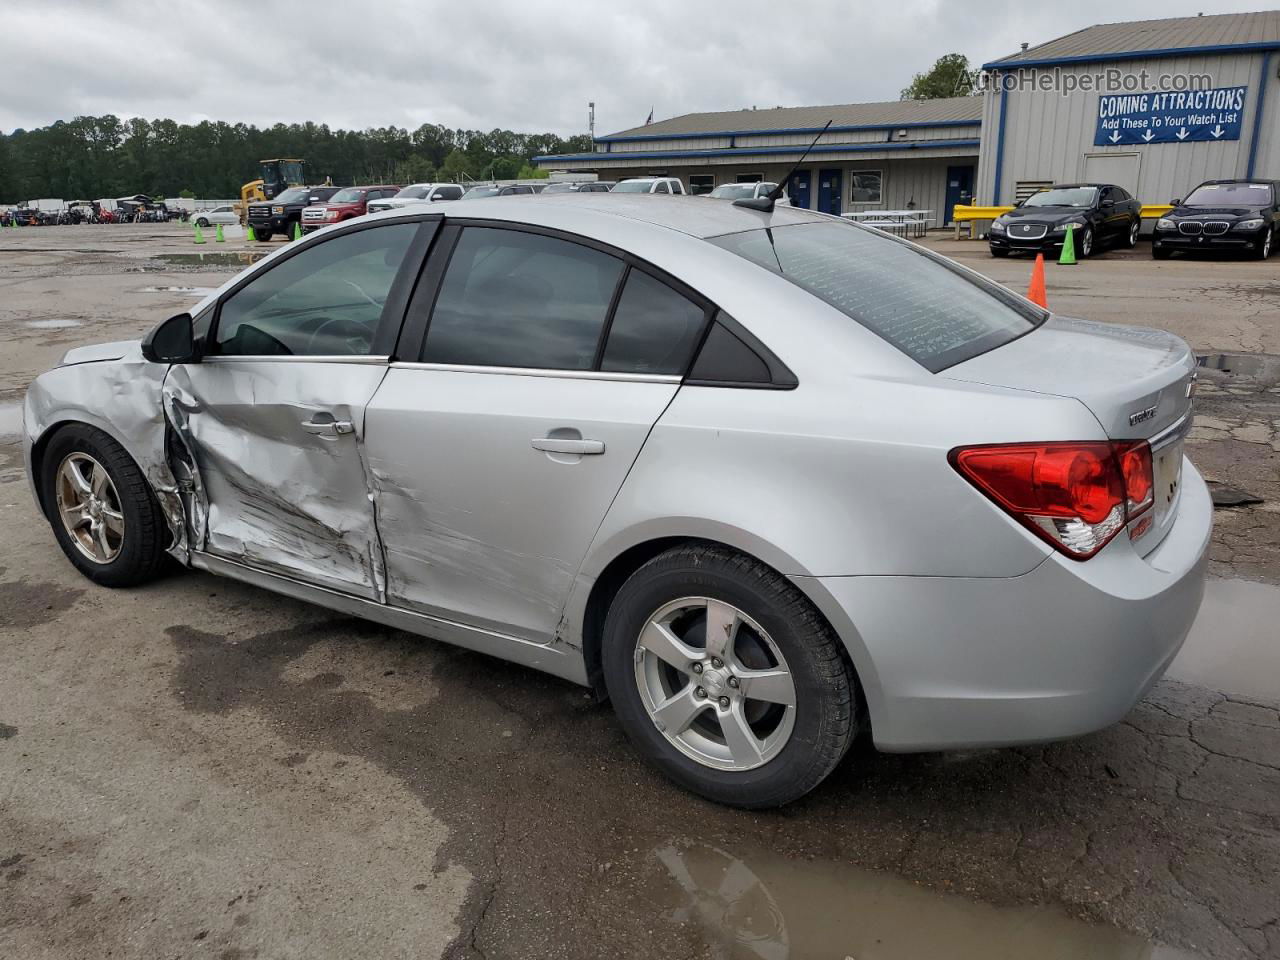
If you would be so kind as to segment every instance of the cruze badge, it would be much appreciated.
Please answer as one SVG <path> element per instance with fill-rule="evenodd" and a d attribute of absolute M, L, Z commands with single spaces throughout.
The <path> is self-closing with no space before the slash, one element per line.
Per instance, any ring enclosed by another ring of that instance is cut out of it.
<path fill-rule="evenodd" d="M 1128 420 L 1130 427 L 1155 418 L 1157 411 L 1157 406 L 1150 407 L 1130 414 Z"/>

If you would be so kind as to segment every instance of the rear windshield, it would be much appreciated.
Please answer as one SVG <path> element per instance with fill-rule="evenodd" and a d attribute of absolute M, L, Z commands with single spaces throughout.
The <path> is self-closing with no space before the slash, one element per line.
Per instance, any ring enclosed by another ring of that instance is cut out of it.
<path fill-rule="evenodd" d="M 431 189 L 430 185 L 420 186 L 416 185 L 406 187 L 402 189 L 395 195 L 397 198 L 416 199 L 424 198 Z"/>
<path fill-rule="evenodd" d="M 649 193 L 653 186 L 653 181 L 622 181 L 612 188 L 612 192 L 627 193 Z"/>
<path fill-rule="evenodd" d="M 348 188 L 339 191 L 331 197 L 331 203 L 348 203 L 357 202 L 363 199 L 365 190 L 357 188 Z"/>
<path fill-rule="evenodd" d="M 795 225 L 720 236 L 709 241 L 784 277 L 839 310 L 935 373 L 1012 341 L 1038 326 L 1048 315 L 1002 288 L 911 244 L 850 223 L 827 222 Z"/>
<path fill-rule="evenodd" d="M 309 193 L 308 188 L 291 188 L 286 190 L 277 196 L 274 202 L 278 204 L 283 204 L 292 203 L 304 200 L 308 197 Z"/>

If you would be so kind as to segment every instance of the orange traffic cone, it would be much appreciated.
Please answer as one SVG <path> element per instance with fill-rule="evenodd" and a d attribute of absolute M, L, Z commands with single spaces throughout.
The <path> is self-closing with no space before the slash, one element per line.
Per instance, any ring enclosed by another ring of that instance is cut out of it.
<path fill-rule="evenodd" d="M 1027 294 L 1027 298 L 1043 308 L 1048 309 L 1045 281 L 1044 262 L 1044 257 L 1042 253 L 1038 253 L 1035 261 Z"/>

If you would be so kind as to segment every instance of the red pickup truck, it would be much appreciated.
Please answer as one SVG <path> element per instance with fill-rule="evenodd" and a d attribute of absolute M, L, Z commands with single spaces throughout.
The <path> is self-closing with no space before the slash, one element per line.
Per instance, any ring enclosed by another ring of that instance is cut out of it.
<path fill-rule="evenodd" d="M 373 185 L 342 188 L 325 203 L 309 206 L 302 211 L 301 224 L 303 232 L 309 232 L 316 229 L 365 215 L 368 201 L 394 196 L 402 187 L 394 185 Z"/>

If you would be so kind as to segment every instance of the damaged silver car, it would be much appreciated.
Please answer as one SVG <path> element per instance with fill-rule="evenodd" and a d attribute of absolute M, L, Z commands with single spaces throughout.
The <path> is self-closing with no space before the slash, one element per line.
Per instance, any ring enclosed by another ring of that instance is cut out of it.
<path fill-rule="evenodd" d="M 76 349 L 31 385 L 24 407 L 24 448 L 36 498 L 67 558 L 91 580 L 117 588 L 147 581 L 173 561 L 547 671 L 607 695 L 638 752 L 677 782 L 709 798 L 752 808 L 801 797 L 829 775 L 858 733 L 893 752 L 1007 744 L 1075 736 L 1116 722 L 1155 681 L 1178 650 L 1200 604 L 1212 512 L 1204 482 L 1183 455 L 1195 358 L 1170 334 L 1055 317 L 983 278 L 905 241 L 805 210 L 709 204 L 692 199 L 568 193 L 533 204 L 518 196 L 389 213 L 322 230 L 275 252 L 139 342 Z"/>

